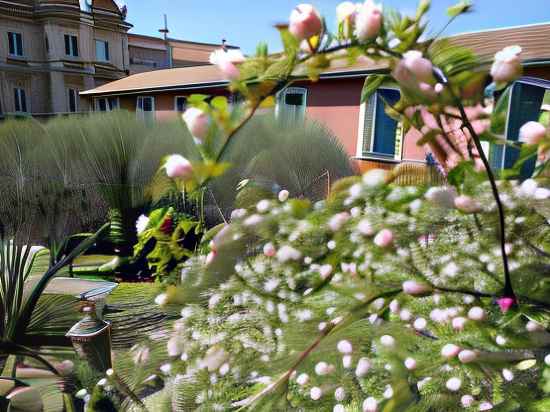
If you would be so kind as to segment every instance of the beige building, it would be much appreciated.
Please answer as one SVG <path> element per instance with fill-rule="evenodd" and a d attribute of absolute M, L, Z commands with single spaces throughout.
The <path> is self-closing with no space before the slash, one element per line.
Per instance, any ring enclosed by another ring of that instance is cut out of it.
<path fill-rule="evenodd" d="M 120 9 L 113 0 L 0 0 L 0 114 L 31 114 L 38 117 L 61 113 L 71 113 L 89 110 L 88 102 L 79 98 L 79 92 L 125 77 L 129 72 L 128 38 L 126 33 L 132 26 L 125 21 L 125 9 Z"/>
<path fill-rule="evenodd" d="M 205 65 L 209 64 L 209 57 L 211 52 L 222 47 L 231 48 L 237 47 L 226 45 L 223 39 L 217 44 L 195 42 L 173 39 L 169 38 L 165 39 L 137 34 L 128 33 L 128 42 L 130 61 L 130 74 L 140 73 L 154 70 Z"/>

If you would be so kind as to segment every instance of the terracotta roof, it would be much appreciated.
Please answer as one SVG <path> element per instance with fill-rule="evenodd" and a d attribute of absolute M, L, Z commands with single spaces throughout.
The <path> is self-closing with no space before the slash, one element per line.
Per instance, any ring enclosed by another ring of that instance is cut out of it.
<path fill-rule="evenodd" d="M 211 86 L 215 85 L 222 86 L 226 84 L 216 66 L 210 65 L 205 66 L 200 66 L 181 68 L 151 71 L 137 74 L 112 82 L 106 84 L 94 89 L 83 92 L 80 95 L 113 94 L 131 93 L 146 90 L 160 90 L 180 87 L 183 85 L 190 89 L 198 87 Z"/>
<path fill-rule="evenodd" d="M 515 45 L 520 45 L 523 50 L 521 57 L 524 61 L 528 61 L 550 59 L 550 23 L 536 24 L 466 33 L 450 37 L 449 39 L 453 42 L 475 50 L 481 58 L 489 60 L 493 58 L 494 54 L 506 46 Z"/>
<path fill-rule="evenodd" d="M 82 93 L 84 95 L 129 94 L 141 91 L 154 91 L 176 89 L 180 90 L 213 87 L 219 87 L 227 84 L 215 66 L 205 65 L 140 73 L 99 87 Z M 528 62 L 550 59 L 550 23 L 540 24 L 468 33 L 449 37 L 452 42 L 471 48 L 479 54 L 484 59 L 490 59 L 498 51 L 508 45 L 519 44 L 525 50 L 521 57 Z M 361 76 L 374 71 L 384 70 L 384 65 L 369 63 L 360 63 L 350 67 L 336 67 L 326 70 L 320 78 Z"/>

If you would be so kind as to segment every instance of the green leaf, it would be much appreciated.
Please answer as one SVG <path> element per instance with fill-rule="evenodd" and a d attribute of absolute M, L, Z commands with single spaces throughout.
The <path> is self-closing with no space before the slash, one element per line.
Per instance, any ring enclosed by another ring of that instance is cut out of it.
<path fill-rule="evenodd" d="M 461 14 L 469 12 L 473 7 L 471 0 L 461 0 L 460 2 L 455 5 L 448 8 L 447 11 L 448 16 L 452 18 L 459 16 Z"/>
<path fill-rule="evenodd" d="M 229 107 L 227 98 L 224 96 L 218 96 L 211 100 L 211 106 L 219 111 L 223 113 L 227 112 Z"/>
<path fill-rule="evenodd" d="M 206 99 L 210 97 L 210 96 L 202 94 L 193 94 L 187 98 L 187 103 L 191 105 L 195 105 L 205 101 Z"/>
<path fill-rule="evenodd" d="M 472 162 L 462 162 L 450 171 L 448 175 L 448 180 L 451 185 L 457 187 L 463 184 L 465 180 L 468 173 L 475 173 L 474 166 Z"/>
<path fill-rule="evenodd" d="M 289 52 L 296 53 L 299 49 L 299 42 L 297 38 L 290 33 L 287 26 L 278 27 L 285 52 Z"/>
<path fill-rule="evenodd" d="M 373 74 L 375 75 L 370 75 L 366 78 L 361 95 L 361 103 L 366 102 L 370 97 L 383 83 L 387 79 L 386 75 Z"/>
<path fill-rule="evenodd" d="M 431 0 L 421 0 L 419 3 L 417 10 L 416 19 L 419 20 L 428 12 L 431 6 Z"/>
<path fill-rule="evenodd" d="M 516 365 L 516 369 L 520 370 L 522 371 L 527 370 L 535 366 L 537 362 L 536 359 L 529 359 L 520 362 Z"/>

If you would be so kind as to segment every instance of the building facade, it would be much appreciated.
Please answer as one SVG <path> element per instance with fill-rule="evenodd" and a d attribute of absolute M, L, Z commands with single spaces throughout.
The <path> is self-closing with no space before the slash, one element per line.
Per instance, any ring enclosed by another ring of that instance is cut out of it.
<path fill-rule="evenodd" d="M 62 113 L 72 113 L 90 110 L 88 102 L 80 99 L 80 92 L 127 76 L 129 68 L 128 41 L 127 32 L 132 26 L 125 21 L 125 13 L 111 0 L 0 0 L 0 114 L 30 114 L 39 117 Z"/>
<path fill-rule="evenodd" d="M 314 83 L 307 81 L 297 83 L 279 93 L 277 97 L 276 115 L 283 120 L 302 121 L 307 118 L 324 124 L 341 142 L 351 157 L 356 160 L 362 170 L 373 168 L 390 168 L 402 162 L 426 163 L 427 151 L 416 144 L 420 136 L 412 130 L 405 135 L 400 124 L 385 114 L 383 101 L 397 101 L 401 94 L 397 87 L 381 87 L 367 102 L 361 103 L 361 92 L 366 78 L 387 68 L 370 64 L 360 64 L 352 67 L 330 69 L 321 74 L 319 81 Z M 517 140 L 520 126 L 530 120 L 537 120 L 550 105 L 550 24 L 533 25 L 465 34 L 450 38 L 451 42 L 472 48 L 483 61 L 490 62 L 497 51 L 510 44 L 518 44 L 523 48 L 524 78 L 516 83 L 507 97 L 508 117 L 506 129 L 501 132 L 508 140 Z M 82 93 L 82 97 L 92 102 L 105 102 L 112 100 L 120 108 L 137 112 L 138 116 L 151 120 L 172 119 L 184 110 L 187 96 L 196 93 L 211 95 L 228 95 L 227 84 L 215 66 L 199 66 L 138 74 Z M 519 155 L 518 150 L 503 146 L 493 145 L 485 148 L 495 168 L 510 167 Z"/>
<path fill-rule="evenodd" d="M 211 52 L 221 47 L 232 48 L 237 47 L 226 45 L 223 40 L 218 44 L 194 42 L 174 39 L 169 38 L 165 39 L 138 34 L 128 33 L 128 42 L 130 61 L 130 74 L 135 74 L 155 70 L 205 65 L 209 65 L 209 57 Z"/>

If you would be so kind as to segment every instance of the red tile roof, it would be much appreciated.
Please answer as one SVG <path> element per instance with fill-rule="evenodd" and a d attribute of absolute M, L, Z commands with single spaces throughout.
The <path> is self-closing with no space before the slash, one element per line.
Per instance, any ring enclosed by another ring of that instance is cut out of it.
<path fill-rule="evenodd" d="M 223 86 L 227 84 L 219 71 L 214 65 L 199 66 L 162 70 L 142 73 L 109 83 L 92 90 L 80 94 L 87 95 L 129 94 L 141 91 L 157 91 L 175 89 L 180 90 Z M 550 23 L 540 24 L 476 32 L 457 35 L 449 38 L 451 42 L 471 48 L 485 60 L 490 61 L 494 54 L 505 46 L 519 44 L 523 49 L 522 57 L 526 63 L 545 60 L 550 60 Z M 360 63 L 350 67 L 331 68 L 325 71 L 321 77 L 359 76 L 384 68 L 382 64 Z"/>

